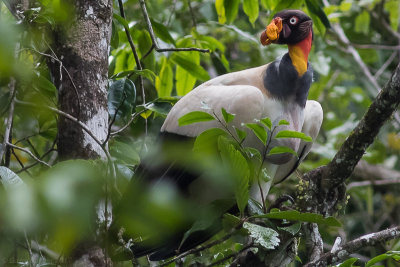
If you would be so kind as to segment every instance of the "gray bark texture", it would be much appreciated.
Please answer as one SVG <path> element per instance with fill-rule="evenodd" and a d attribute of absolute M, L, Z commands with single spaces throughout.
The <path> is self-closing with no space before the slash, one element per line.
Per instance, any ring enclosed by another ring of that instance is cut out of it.
<path fill-rule="evenodd" d="M 59 90 L 59 109 L 77 118 L 88 127 L 98 140 L 102 141 L 106 139 L 108 128 L 107 93 L 108 63 L 109 44 L 111 35 L 112 9 L 112 0 L 73 0 L 68 1 L 74 9 L 74 16 L 71 23 L 58 29 L 54 34 L 53 50 L 65 69 L 60 72 L 59 62 L 51 62 L 52 73 Z M 64 117 L 60 117 L 58 128 L 58 152 L 61 159 L 84 158 L 84 159 L 104 157 L 102 149 L 79 125 Z"/>

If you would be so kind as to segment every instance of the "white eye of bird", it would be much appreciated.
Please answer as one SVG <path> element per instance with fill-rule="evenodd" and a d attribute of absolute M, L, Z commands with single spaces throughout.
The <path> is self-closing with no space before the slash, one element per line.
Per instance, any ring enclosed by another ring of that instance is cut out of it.
<path fill-rule="evenodd" d="M 298 22 L 298 18 L 294 16 L 290 18 L 289 23 L 293 25 L 294 25 Z"/>

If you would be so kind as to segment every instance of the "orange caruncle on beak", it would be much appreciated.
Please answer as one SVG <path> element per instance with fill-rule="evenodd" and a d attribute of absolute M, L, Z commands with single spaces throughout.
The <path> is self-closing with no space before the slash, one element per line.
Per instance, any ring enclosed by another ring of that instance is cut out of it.
<path fill-rule="evenodd" d="M 263 46 L 268 45 L 275 41 L 279 38 L 279 35 L 282 30 L 282 19 L 279 17 L 275 18 L 271 21 L 271 22 L 266 28 L 266 29 L 261 35 L 260 40 Z"/>

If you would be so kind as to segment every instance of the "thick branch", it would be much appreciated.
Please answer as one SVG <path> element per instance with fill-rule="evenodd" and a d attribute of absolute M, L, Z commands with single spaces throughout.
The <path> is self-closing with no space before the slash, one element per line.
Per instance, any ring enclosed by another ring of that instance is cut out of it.
<path fill-rule="evenodd" d="M 390 228 L 379 232 L 368 234 L 356 239 L 346 243 L 342 246 L 340 246 L 332 252 L 326 253 L 321 256 L 318 261 L 310 262 L 303 267 L 320 266 L 325 266 L 339 262 L 345 260 L 352 253 L 361 249 L 369 246 L 373 246 L 378 243 L 398 238 L 400 237 L 400 226 Z"/>
<path fill-rule="evenodd" d="M 371 144 L 383 125 L 392 115 L 397 108 L 400 102 L 400 63 L 396 69 L 391 78 L 378 95 L 360 122 L 343 144 L 331 162 L 325 167 L 322 183 L 322 188 L 332 188 L 341 183 L 350 175 L 370 144 Z"/>

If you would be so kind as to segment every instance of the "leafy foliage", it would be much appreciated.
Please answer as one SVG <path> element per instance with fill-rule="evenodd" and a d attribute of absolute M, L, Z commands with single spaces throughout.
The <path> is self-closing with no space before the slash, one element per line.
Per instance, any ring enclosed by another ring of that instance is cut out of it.
<path fill-rule="evenodd" d="M 0 2 L 0 35 L 8 38 L 0 38 L 0 120 L 5 122 L 13 95 L 10 89 L 15 79 L 17 91 L 11 142 L 30 151 L 38 158 L 53 165 L 50 169 L 23 152 L 13 148 L 1 160 L 0 175 L 0 215 L 0 265 L 28 263 L 37 266 L 63 263 L 75 245 L 94 234 L 96 217 L 102 225 L 109 223 L 106 216 L 96 216 L 94 207 L 98 206 L 101 215 L 108 213 L 104 199 L 119 202 L 119 191 L 125 191 L 151 143 L 157 143 L 160 126 L 174 103 L 197 85 L 215 76 L 265 64 L 286 53 L 286 49 L 279 46 L 260 47 L 258 40 L 259 33 L 269 22 L 272 15 L 285 8 L 300 8 L 311 16 L 314 23 L 313 49 L 308 57 L 314 70 L 314 80 L 308 97 L 321 103 L 325 113 L 322 129 L 309 157 L 299 168 L 300 174 L 329 162 L 377 94 L 377 90 L 366 77 L 366 69 L 382 88 L 396 65 L 398 39 L 399 15 L 399 0 L 340 1 L 304 0 L 285 1 L 273 0 L 195 0 L 145 1 L 159 48 L 193 48 L 210 49 L 210 54 L 193 51 L 160 53 L 155 50 L 138 1 L 123 1 L 127 18 L 120 17 L 117 0 L 114 4 L 108 74 L 108 105 L 110 120 L 115 116 L 111 132 L 127 127 L 123 132 L 111 135 L 108 144 L 115 175 L 110 167 L 101 162 L 85 161 L 58 162 L 56 145 L 58 117 L 44 106 L 57 107 L 60 79 L 70 79 L 58 60 L 67 60 L 51 51 L 53 29 L 70 28 L 74 8 L 65 1 L 36 1 L 17 19 L 10 14 L 9 0 Z M 398 185 L 384 186 L 351 184 L 364 178 L 357 176 L 351 177 L 348 205 L 337 219 L 323 218 L 315 214 L 302 214 L 295 211 L 266 212 L 263 205 L 269 206 L 281 194 L 291 194 L 307 186 L 306 182 L 290 179 L 270 190 L 265 204 L 249 199 L 250 184 L 256 180 L 267 181 L 271 179 L 262 162 L 268 155 L 296 152 L 285 146 L 274 147 L 266 154 L 254 148 L 245 147 L 246 139 L 256 137 L 265 148 L 275 139 L 296 138 L 309 142 L 310 138 L 300 133 L 274 130 L 289 125 L 288 121 L 271 122 L 270 118 L 260 118 L 241 127 L 230 127 L 236 116 L 223 109 L 218 119 L 206 109 L 180 117 L 180 125 L 221 121 L 220 127 L 207 130 L 196 138 L 193 149 L 200 157 L 189 158 L 178 145 L 167 155 L 155 154 L 152 159 L 156 165 L 158 157 L 176 157 L 186 165 L 195 166 L 193 171 L 213 170 L 206 182 L 211 187 L 222 188 L 233 195 L 242 216 L 223 215 L 224 230 L 214 237 L 214 241 L 233 232 L 231 238 L 202 252 L 202 256 L 190 255 L 184 258 L 184 266 L 198 263 L 206 266 L 233 254 L 224 264 L 232 260 L 243 247 L 248 237 L 253 237 L 258 248 L 276 249 L 282 233 L 298 236 L 302 222 L 318 222 L 324 242 L 331 245 L 338 234 L 339 221 L 343 223 L 340 233 L 346 233 L 347 240 L 397 224 L 400 220 Z M 150 189 L 138 182 L 132 197 L 120 205 L 128 211 L 121 220 L 128 222 L 127 232 L 165 235 L 178 225 L 196 222 L 190 231 L 205 230 L 211 223 L 201 218 L 220 213 L 197 207 L 194 201 L 181 198 L 177 189 L 166 183 Z M 394 172 L 400 171 L 398 126 L 394 123 L 384 127 L 362 160 Z M 368 257 L 367 267 L 377 264 L 393 267 L 398 259 L 399 242 L 392 242 L 372 249 L 366 248 L 359 253 Z M 32 248 L 32 257 L 27 249 L 33 244 L 39 244 L 56 254 L 55 258 Z M 125 31 L 130 33 L 143 69 L 138 68 Z M 299 257 L 305 262 L 307 250 L 302 238 L 299 245 Z M 48 65 L 51 61 L 63 77 L 51 77 Z M 349 40 L 344 42 L 331 30 L 340 27 Z M 0 123 L 0 151 L 4 150 L 3 141 L 6 124 Z M 354 266 L 356 259 L 349 259 L 340 266 Z M 22 105 L 23 101 L 35 104 L 38 108 Z M 297 222 L 290 226 L 281 226 L 287 221 Z M 369 173 L 367 177 L 376 179 L 389 177 L 376 177 Z M 150 203 L 146 211 L 141 203 Z M 357 57 L 366 65 L 360 67 Z M 149 264 L 142 258 L 138 264 Z M 356 51 L 355 58 L 347 51 Z M 135 235 L 135 242 L 144 236 Z M 223 179 L 232 176 L 234 181 Z"/>

